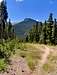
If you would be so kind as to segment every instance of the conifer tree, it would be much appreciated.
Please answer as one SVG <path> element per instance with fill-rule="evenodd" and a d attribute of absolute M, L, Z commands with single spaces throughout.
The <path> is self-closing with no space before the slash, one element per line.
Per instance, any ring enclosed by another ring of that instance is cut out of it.
<path fill-rule="evenodd" d="M 52 43 L 52 29 L 53 25 L 52 27 L 53 23 L 53 18 L 52 13 L 51 13 L 48 20 L 47 32 L 48 36 L 48 43 Z"/>
<path fill-rule="evenodd" d="M 4 40 L 8 39 L 9 36 L 11 38 L 15 36 L 14 27 L 13 29 L 12 24 L 10 20 L 9 19 L 9 23 L 7 23 L 8 14 L 7 11 L 6 0 L 3 0 L 0 4 L 0 39 L 6 39 Z"/>
<path fill-rule="evenodd" d="M 27 34 L 25 41 L 28 42 L 29 42 L 29 39 Z"/>
<path fill-rule="evenodd" d="M 11 32 L 12 30 L 12 26 L 10 18 L 9 21 L 8 32 Z"/>
<path fill-rule="evenodd" d="M 56 19 L 54 19 L 53 30 L 53 44 L 55 44 L 56 46 L 57 42 L 57 23 Z"/>
<path fill-rule="evenodd" d="M 38 29 L 39 31 L 38 30 L 40 36 L 41 34 L 41 33 L 43 26 L 42 22 L 40 22 L 39 25 Z"/>
<path fill-rule="evenodd" d="M 3 0 L 0 4 L 0 39 L 4 38 L 6 33 L 5 31 L 5 27 L 7 26 L 5 26 L 7 21 L 8 15 L 7 10 L 6 1 Z"/>
<path fill-rule="evenodd" d="M 7 10 L 6 1 L 3 0 L 1 3 L 1 18 L 3 25 L 3 31 L 5 28 L 5 24 L 7 21 L 8 15 Z"/>
<path fill-rule="evenodd" d="M 35 41 L 38 42 L 39 42 L 39 33 L 38 22 L 36 22 L 36 26 L 35 35 Z"/>
<path fill-rule="evenodd" d="M 48 19 L 48 21 L 52 26 L 53 22 L 53 14 L 51 12 Z"/>
<path fill-rule="evenodd" d="M 16 38 L 15 29 L 13 25 L 12 28 L 12 39 Z"/>
<path fill-rule="evenodd" d="M 34 36 L 32 30 L 32 28 L 29 32 L 29 42 L 33 42 L 34 40 Z"/>
<path fill-rule="evenodd" d="M 45 21 L 43 28 L 43 33 L 42 31 L 43 37 L 42 36 L 43 39 L 42 40 L 44 44 L 47 44 L 46 39 L 47 41 L 47 22 Z"/>
<path fill-rule="evenodd" d="M 12 26 L 10 18 L 9 20 L 8 31 L 8 35 L 11 39 L 12 35 Z"/>

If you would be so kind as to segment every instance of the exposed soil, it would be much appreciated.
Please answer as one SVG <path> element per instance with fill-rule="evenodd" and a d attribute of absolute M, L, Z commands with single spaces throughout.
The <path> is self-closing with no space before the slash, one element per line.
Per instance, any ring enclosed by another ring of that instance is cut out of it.
<path fill-rule="evenodd" d="M 7 72 L 3 73 L 0 74 L 1 75 L 30 75 L 31 73 L 31 71 L 28 66 L 25 59 L 24 59 L 20 57 L 16 57 L 9 59 L 11 60 L 10 65 L 7 70 Z"/>

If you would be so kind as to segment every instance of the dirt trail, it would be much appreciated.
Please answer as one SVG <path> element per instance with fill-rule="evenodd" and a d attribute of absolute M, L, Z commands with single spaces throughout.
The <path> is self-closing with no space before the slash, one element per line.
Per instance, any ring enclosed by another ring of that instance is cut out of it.
<path fill-rule="evenodd" d="M 40 72 L 42 72 L 41 69 L 42 71 L 42 66 L 46 63 L 48 55 L 50 54 L 50 50 L 47 46 L 43 46 L 46 48 L 43 50 L 44 52 L 42 56 L 42 58 L 39 63 L 39 64 L 36 68 L 32 75 L 44 75 Z"/>
<path fill-rule="evenodd" d="M 50 49 L 46 46 L 45 45 L 44 55 L 43 53 L 42 58 L 40 62 L 42 64 L 39 66 L 43 66 L 43 63 L 44 65 L 47 60 L 47 58 L 50 53 Z"/>
<path fill-rule="evenodd" d="M 0 74 L 1 75 L 30 75 L 31 73 L 31 71 L 28 66 L 25 59 L 24 59 L 20 57 L 19 58 L 17 57 L 15 58 L 11 58 L 11 63 L 9 64 L 11 64 L 7 70 L 7 72 L 3 73 Z"/>

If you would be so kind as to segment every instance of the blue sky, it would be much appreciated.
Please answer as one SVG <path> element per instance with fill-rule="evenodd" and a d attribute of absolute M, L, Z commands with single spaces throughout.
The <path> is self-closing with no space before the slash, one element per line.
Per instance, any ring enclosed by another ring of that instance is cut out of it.
<path fill-rule="evenodd" d="M 29 17 L 34 19 L 39 20 L 41 21 L 42 19 L 42 21 L 48 18 L 50 12 L 51 13 L 52 12 L 53 13 L 55 18 L 57 17 L 57 0 L 6 0 L 7 2 L 7 7 L 9 18 L 14 22 L 20 21 L 24 19 L 25 18 L 29 18 Z"/>

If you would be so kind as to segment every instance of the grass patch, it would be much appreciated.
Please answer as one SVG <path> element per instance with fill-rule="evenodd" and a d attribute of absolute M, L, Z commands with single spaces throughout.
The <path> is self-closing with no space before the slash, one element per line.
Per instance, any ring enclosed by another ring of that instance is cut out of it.
<path fill-rule="evenodd" d="M 6 65 L 5 59 L 0 59 L 0 71 L 5 71 L 7 67 L 7 63 Z"/>
<path fill-rule="evenodd" d="M 19 45 L 19 49 L 16 50 L 16 54 L 18 57 L 18 55 L 26 59 L 27 63 L 32 71 L 33 69 L 34 71 L 36 64 L 37 66 L 38 62 L 41 58 L 41 56 L 43 52 L 42 52 L 40 47 L 39 46 L 39 45 L 37 45 L 38 47 L 37 48 L 34 44 L 26 43 L 20 43 Z"/>
<path fill-rule="evenodd" d="M 29 66 L 32 71 L 34 70 L 36 65 L 38 64 L 38 60 L 37 59 L 32 57 L 33 56 L 27 56 L 26 58 L 28 66 Z"/>
<path fill-rule="evenodd" d="M 45 72 L 50 72 L 54 71 L 54 65 L 49 63 L 47 63 L 43 65 L 43 68 Z"/>
<path fill-rule="evenodd" d="M 44 64 L 43 67 L 43 68 L 46 72 L 47 70 L 48 72 L 49 66 L 48 64 Z"/>

